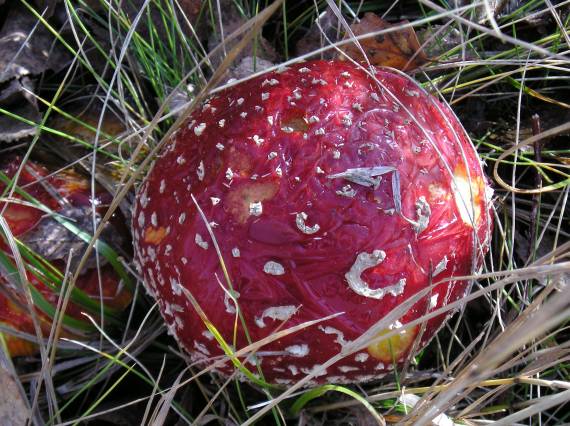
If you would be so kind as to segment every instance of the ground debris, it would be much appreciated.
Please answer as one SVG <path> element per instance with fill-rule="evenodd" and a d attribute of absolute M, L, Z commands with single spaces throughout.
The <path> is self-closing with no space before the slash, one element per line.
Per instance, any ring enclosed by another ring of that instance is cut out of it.
<path fill-rule="evenodd" d="M 240 37 L 234 39 L 230 41 L 225 40 L 229 35 L 247 23 L 247 21 L 239 12 L 232 1 L 228 0 L 220 0 L 221 18 L 218 13 L 217 7 L 213 6 L 213 10 L 216 24 L 222 23 L 224 39 L 222 41 L 220 28 L 216 28 L 216 31 L 211 32 L 207 42 L 208 48 L 211 51 L 217 47 L 224 41 L 226 46 L 221 46 L 211 59 L 213 67 L 216 68 L 221 64 L 225 57 L 225 53 L 229 52 L 236 46 L 240 39 Z M 278 56 L 275 50 L 269 41 L 262 36 L 258 36 L 249 43 L 237 56 L 234 63 L 239 64 L 245 59 L 248 58 L 256 57 L 256 63 L 259 63 L 260 59 L 272 63 L 277 61 Z M 256 68 L 257 72 L 264 68 Z M 229 77 L 237 78 L 230 75 Z M 235 68 L 241 67 L 239 65 Z"/>
<path fill-rule="evenodd" d="M 460 31 L 456 28 L 443 25 L 432 25 L 417 31 L 417 36 L 422 46 L 422 49 L 429 58 L 436 58 L 443 54 L 445 54 L 457 46 L 462 45 L 463 41 Z M 459 52 L 459 55 L 463 55 L 463 50 L 465 50 L 465 52 L 468 57 L 474 57 L 476 52 L 471 45 L 465 44 L 464 48 Z"/>
<path fill-rule="evenodd" d="M 351 182 L 367 187 L 377 189 L 381 181 L 381 176 L 387 173 L 395 171 L 395 167 L 385 166 L 379 166 L 375 167 L 350 168 L 342 172 L 327 176 L 330 179 L 342 178 Z"/>
<path fill-rule="evenodd" d="M 36 253 L 48 260 L 58 260 L 67 261 L 70 253 L 74 253 L 71 259 L 71 269 L 75 270 L 81 258 L 86 245 L 83 239 L 69 230 L 52 217 L 45 216 L 35 228 L 23 236 L 23 242 Z M 88 207 L 73 207 L 69 206 L 61 210 L 59 214 L 66 217 L 72 223 L 82 231 L 90 235 L 93 233 L 92 210 Z M 119 232 L 113 227 L 111 223 L 107 222 L 103 230 L 101 239 L 115 247 L 120 247 L 123 243 L 123 239 Z M 97 268 L 96 252 L 92 251 L 84 268 Z M 105 265 L 106 261 L 104 256 L 99 256 L 99 266 Z M 96 215 L 95 226 L 100 223 L 100 215 Z"/>
<path fill-rule="evenodd" d="M 37 130 L 35 125 L 40 119 L 37 103 L 33 95 L 35 86 L 32 77 L 43 73 L 48 70 L 59 71 L 68 64 L 69 58 L 68 54 L 44 25 L 37 25 L 37 18 L 21 6 L 11 7 L 6 5 L 2 7 L 7 15 L 0 30 L 0 94 L 0 108 L 11 112 L 11 116 L 0 114 L 0 142 L 13 142 L 26 137 L 34 136 Z"/>
<path fill-rule="evenodd" d="M 28 122 L 34 123 L 38 122 L 41 118 L 36 101 L 32 94 L 34 87 L 33 81 L 27 75 L 20 78 L 15 78 L 7 82 L 0 91 L 0 108 L 8 111 L 21 119 L 16 119 L 5 114 L 0 115 L 0 141 L 9 142 L 13 142 L 27 137 L 34 136 L 36 132 L 36 126 Z"/>
<path fill-rule="evenodd" d="M 31 417 L 29 409 L 22 390 L 17 381 L 10 371 L 10 362 L 0 347 L 0 389 L 3 389 L 0 393 L 0 423 L 4 426 L 14 426 L 28 424 Z"/>
<path fill-rule="evenodd" d="M 44 25 L 37 25 L 37 18 L 23 7 L 13 7 L 8 9 L 7 15 L 0 33 L 0 83 L 24 76 L 37 75 L 48 70 L 58 71 L 64 68 L 68 63 L 69 56 L 58 43 L 55 43 L 54 37 Z"/>
<path fill-rule="evenodd" d="M 523 7 L 527 1 L 525 0 L 486 0 L 486 2 L 478 5 L 470 0 L 458 0 L 458 6 L 463 6 L 474 5 L 473 10 L 469 11 L 469 13 L 474 15 L 473 19 L 480 24 L 488 24 L 491 18 L 497 20 L 498 20 L 515 12 Z M 541 14 L 537 15 L 532 13 L 532 9 L 530 9 L 526 13 L 525 11 L 523 21 L 532 26 L 539 26 L 548 23 L 552 18 L 552 14 Z M 490 11 L 491 17 L 488 15 Z"/>
<path fill-rule="evenodd" d="M 229 77 L 239 80 L 246 78 L 255 73 L 262 71 L 271 67 L 275 64 L 274 63 L 265 59 L 248 56 L 243 58 L 236 66 L 231 68 L 229 72 Z"/>
<path fill-rule="evenodd" d="M 321 13 L 307 32 L 296 44 L 296 53 L 299 55 L 304 55 L 320 48 L 329 43 L 334 43 L 340 40 L 342 34 L 338 18 L 329 6 L 325 11 Z M 321 59 L 333 59 L 336 55 L 335 49 L 331 49 L 320 54 Z"/>

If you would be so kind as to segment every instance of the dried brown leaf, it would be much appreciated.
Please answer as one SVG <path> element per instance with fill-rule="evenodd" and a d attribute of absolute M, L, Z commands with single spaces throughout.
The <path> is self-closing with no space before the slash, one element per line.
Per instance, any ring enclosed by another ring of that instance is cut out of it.
<path fill-rule="evenodd" d="M 63 226 L 50 216 L 45 216 L 34 229 L 26 233 L 22 238 L 24 243 L 37 254 L 50 261 L 59 260 L 66 261 L 72 252 L 71 263 L 71 269 L 75 270 L 76 265 L 86 244 L 81 238 Z M 76 227 L 87 233 L 92 233 L 92 209 L 87 206 L 76 207 L 69 206 L 62 209 L 58 213 L 73 222 Z M 124 243 L 124 239 L 120 232 L 108 221 L 104 226 L 101 239 L 115 248 L 121 247 Z M 102 266 L 107 263 L 106 259 L 100 255 L 98 260 L 93 252 L 84 267 L 89 268 L 94 268 L 98 265 Z M 100 223 L 100 215 L 96 214 L 96 225 Z M 72 174 L 69 179 L 74 179 Z"/>
<path fill-rule="evenodd" d="M 37 128 L 33 123 L 39 122 L 41 118 L 35 98 L 30 94 L 34 88 L 34 84 L 30 78 L 26 77 L 22 77 L 18 79 L 13 79 L 3 85 L 0 91 L 0 107 L 21 118 L 21 120 L 16 119 L 4 114 L 0 114 L 0 141 L 11 142 L 35 135 Z"/>
<path fill-rule="evenodd" d="M 420 49 L 420 44 L 413 28 L 407 27 L 384 34 L 382 34 L 360 40 L 360 44 L 371 64 L 378 66 L 385 66 L 407 71 L 415 69 L 428 62 L 429 60 L 425 53 Z M 358 36 L 391 28 L 396 28 L 400 25 L 409 23 L 403 20 L 401 23 L 393 25 L 387 22 L 373 13 L 366 13 L 360 21 L 352 25 L 351 29 L 355 36 Z M 360 61 L 365 60 L 360 49 L 354 42 L 341 48 L 345 54 L 355 60 Z"/>
<path fill-rule="evenodd" d="M 37 18 L 23 6 L 9 4 L 1 6 L 5 15 L 0 33 L 0 107 L 12 115 L 0 114 L 0 142 L 11 142 L 36 135 L 37 129 L 36 123 L 41 119 L 36 100 L 33 95 L 35 83 L 32 78 L 48 70 L 59 71 L 68 64 L 70 56 L 63 47 L 43 24 L 39 23 Z M 46 17 L 51 13 L 55 4 L 52 0 L 42 1 Z"/>
<path fill-rule="evenodd" d="M 14 78 L 30 75 L 36 75 L 48 70 L 58 71 L 66 65 L 70 56 L 59 43 L 54 43 L 54 37 L 44 25 L 38 25 L 37 18 L 23 7 L 13 7 L 8 9 L 4 24 L 0 32 L 0 82 L 4 82 Z"/>

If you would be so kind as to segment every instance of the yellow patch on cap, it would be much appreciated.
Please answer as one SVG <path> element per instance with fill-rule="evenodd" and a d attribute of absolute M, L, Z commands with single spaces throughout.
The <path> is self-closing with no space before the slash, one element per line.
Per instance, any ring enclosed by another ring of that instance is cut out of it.
<path fill-rule="evenodd" d="M 482 198 L 484 195 L 485 185 L 483 179 L 479 176 L 475 176 L 473 171 L 468 178 L 465 165 L 458 165 L 454 171 L 454 178 L 451 184 L 457 208 L 464 223 L 472 227 L 478 224 L 481 218 L 482 202 Z"/>
<path fill-rule="evenodd" d="M 395 360 L 397 361 L 408 352 L 412 345 L 417 334 L 418 326 L 416 326 L 406 329 L 391 337 L 373 343 L 367 347 L 368 352 L 375 358 L 384 363 L 390 363 Z M 377 334 L 377 337 L 381 337 L 394 330 L 384 329 Z"/>
<path fill-rule="evenodd" d="M 224 205 L 225 207 L 235 218 L 241 224 L 245 223 L 250 215 L 250 205 L 253 203 L 259 203 L 273 198 L 277 193 L 279 189 L 278 183 L 273 181 L 269 181 L 265 182 L 256 182 L 244 184 L 235 188 L 228 196 L 227 201 Z"/>
<path fill-rule="evenodd" d="M 157 245 L 163 240 L 167 233 L 166 228 L 162 227 L 155 228 L 155 227 L 150 226 L 145 229 L 144 238 L 145 243 L 149 243 Z"/>

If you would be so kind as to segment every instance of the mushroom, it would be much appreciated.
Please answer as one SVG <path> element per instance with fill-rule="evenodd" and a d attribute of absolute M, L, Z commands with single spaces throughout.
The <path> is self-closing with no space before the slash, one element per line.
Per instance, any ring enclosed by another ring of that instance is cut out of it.
<path fill-rule="evenodd" d="M 421 326 L 402 326 L 465 296 L 471 283 L 453 278 L 468 275 L 480 269 L 489 243 L 492 224 L 489 188 L 475 149 L 452 111 L 408 77 L 388 71 L 341 62 L 316 61 L 303 63 L 247 81 L 211 96 L 201 108 L 197 108 L 156 162 L 138 191 L 133 217 L 135 256 L 149 292 L 155 295 L 169 330 L 194 360 L 206 363 L 224 353 L 195 308 L 197 303 L 210 324 L 226 342 L 238 348 L 267 337 L 280 330 L 338 313 L 343 314 L 267 343 L 255 356 L 265 380 L 284 385 L 312 372 L 413 295 L 434 283 L 442 282 L 379 335 L 402 327 L 402 332 L 350 355 L 317 376 L 314 383 L 346 383 L 376 378 L 413 355 L 412 348 L 423 348 L 445 321 L 445 313 L 428 320 Z M 232 284 L 222 281 L 224 273 L 210 230 L 215 238 Z M 227 375 L 234 368 L 229 361 L 216 370 Z M 234 319 L 239 312 L 244 323 Z"/>
<path fill-rule="evenodd" d="M 46 208 L 57 214 L 59 219 L 65 218 L 78 229 L 89 234 L 92 228 L 92 210 L 90 182 L 72 170 L 58 171 L 51 173 L 49 169 L 34 161 L 28 160 L 22 169 L 18 181 L 18 187 L 11 198 L 4 198 L 0 203 L 0 211 L 13 237 L 17 238 L 35 258 L 50 262 L 51 266 L 43 268 L 50 272 L 46 275 L 28 256 L 22 255 L 29 283 L 34 287 L 36 307 L 39 322 L 45 337 L 49 335 L 51 324 L 50 311 L 54 311 L 58 303 L 61 282 L 57 277 L 65 271 L 68 263 L 74 273 L 84 248 L 84 241 L 65 227 L 52 215 L 47 214 Z M 102 254 L 97 262 L 94 256 L 90 258 L 81 274 L 71 295 L 71 302 L 67 307 L 63 323 L 63 334 L 69 336 L 83 335 L 91 326 L 81 312 L 86 312 L 97 318 L 100 312 L 100 282 L 107 315 L 106 322 L 113 323 L 113 318 L 130 303 L 132 294 Z M 4 232 L 0 232 L 0 319 L 0 324 L 19 332 L 35 335 L 34 327 L 16 270 L 16 262 Z M 114 217 L 103 231 L 104 240 L 116 248 L 125 245 L 125 223 L 120 217 Z M 13 155 L 0 162 L 0 192 L 6 197 L 6 182 L 14 177 L 22 164 L 21 157 Z M 37 346 L 29 341 L 4 332 L 9 353 L 13 356 L 31 355 L 37 352 Z M 96 186 L 95 203 L 97 216 L 103 213 L 112 200 L 111 195 Z M 31 207 L 34 201 L 39 202 L 44 208 Z M 80 296 L 91 298 L 93 303 L 87 303 Z M 97 264 L 100 268 L 98 275 Z"/>

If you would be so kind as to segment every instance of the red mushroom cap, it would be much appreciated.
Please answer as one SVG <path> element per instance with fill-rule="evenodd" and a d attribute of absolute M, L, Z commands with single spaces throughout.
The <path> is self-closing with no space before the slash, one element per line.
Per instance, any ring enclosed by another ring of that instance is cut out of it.
<path fill-rule="evenodd" d="M 283 329 L 343 311 L 339 316 L 267 344 L 256 354 L 266 381 L 287 384 L 313 371 L 407 299 L 433 282 L 450 279 L 410 308 L 391 328 L 396 328 L 466 295 L 470 283 L 450 278 L 467 275 L 480 268 L 490 239 L 491 221 L 488 187 L 476 152 L 452 111 L 406 76 L 379 69 L 369 71 L 348 62 L 315 61 L 303 63 L 244 82 L 212 96 L 173 137 L 140 188 L 133 216 L 135 253 L 147 287 L 156 298 L 170 330 L 195 360 L 206 360 L 224 354 L 180 286 L 188 290 L 225 341 L 240 348 L 249 344 L 242 324 L 236 317 L 235 295 L 251 341 L 257 341 Z M 349 382 L 373 379 L 408 357 L 419 330 L 417 326 L 345 358 L 316 378 L 316 382 Z M 194 195 L 212 228 L 233 285 L 233 294 L 227 287 L 216 251 L 205 223 L 190 196 Z M 418 348 L 424 346 L 444 322 L 445 314 L 427 321 Z M 234 368 L 228 363 L 218 370 L 228 374 Z"/>
<path fill-rule="evenodd" d="M 49 209 L 63 216 L 68 216 L 80 229 L 83 222 L 91 223 L 91 195 L 90 182 L 72 170 L 60 171 L 52 173 L 45 167 L 34 161 L 27 161 L 20 174 L 17 183 L 19 188 Z M 61 273 L 66 269 L 70 244 L 78 248 L 73 235 L 41 209 L 16 202 L 0 202 L 0 209 L 13 235 L 46 260 Z M 93 300 L 99 301 L 101 295 L 106 306 L 118 312 L 126 307 L 130 302 L 132 295 L 129 289 L 122 285 L 119 277 L 101 255 L 99 274 L 95 265 L 89 265 L 83 271 L 75 286 Z M 25 298 L 18 286 L 14 285 L 7 269 L 0 263 L 0 322 L 18 331 L 35 335 L 33 323 L 28 311 Z M 60 297 L 56 283 L 48 276 L 41 276 L 34 266 L 27 267 L 27 279 L 36 288 L 43 299 L 55 308 Z M 8 350 L 12 356 L 31 355 L 37 351 L 36 345 L 19 338 L 7 335 Z M 0 162 L 0 170 L 7 178 L 14 178 L 22 162 L 21 157 L 13 155 Z M 97 186 L 95 203 L 99 215 L 105 211 L 112 199 L 111 195 Z M 75 303 L 69 303 L 65 314 L 76 320 L 87 322 L 86 318 L 82 315 L 86 308 Z M 114 242 L 120 241 L 124 238 L 116 234 L 124 224 L 118 218 L 114 218 L 105 235 L 114 234 Z M 38 316 L 44 335 L 48 336 L 52 319 L 38 308 Z M 14 264 L 11 250 L 0 232 L 0 250 L 5 256 L 4 261 Z M 16 190 L 11 199 L 28 201 Z M 64 324 L 64 335 L 74 335 L 74 330 L 66 329 Z M 6 185 L 0 181 L 0 193 L 6 190 Z M 96 318 L 98 312 L 88 311 Z M 81 253 L 77 253 L 75 259 L 81 258 Z"/>

